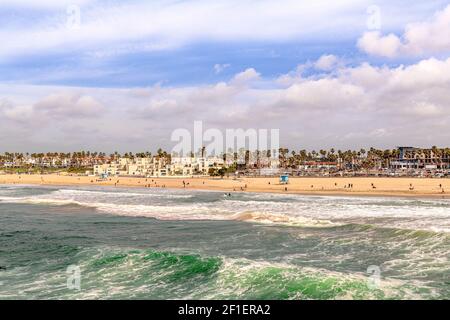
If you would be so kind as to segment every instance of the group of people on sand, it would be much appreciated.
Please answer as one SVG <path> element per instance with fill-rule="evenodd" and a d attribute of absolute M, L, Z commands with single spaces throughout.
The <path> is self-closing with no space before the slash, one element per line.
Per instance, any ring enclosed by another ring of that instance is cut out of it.
<path fill-rule="evenodd" d="M 237 187 L 233 187 L 233 191 L 236 192 L 238 187 L 238 190 L 242 192 L 246 191 L 248 187 L 246 183 L 244 186 Z M 351 190 L 355 187 L 353 183 L 349 183 L 344 185 L 344 189 Z M 151 182 L 155 184 L 155 187 L 160 187 L 164 188 L 167 187 L 163 184 L 164 185 L 157 185 L 156 180 L 155 182 L 152 178 Z M 189 187 L 190 183 L 183 180 L 182 183 L 184 188 Z M 442 185 L 443 184 L 439 184 L 439 188 L 443 194 L 445 191 Z M 414 187 L 412 183 L 410 183 L 409 188 L 410 191 L 414 191 Z M 371 183 L 371 188 L 373 189 L 377 189 L 377 188 L 374 183 Z M 231 193 L 226 193 L 225 196 L 231 197 Z M 286 192 L 288 191 L 288 187 L 286 186 L 285 185 L 284 190 Z M 146 184 L 145 187 L 150 187 L 153 185 L 149 184 Z M 338 187 L 338 183 L 336 182 L 334 187 Z M 314 185 L 310 185 L 311 189 L 314 189 Z M 119 184 L 119 180 L 118 179 L 115 185 Z M 205 185 L 205 181 L 202 181 L 202 184 Z M 268 185 L 272 184 L 270 183 L 272 182 L 268 181 Z M 324 190 L 324 187 L 322 187 L 322 190 Z M 147 178 L 145 181 L 147 182 Z"/>
<path fill-rule="evenodd" d="M 247 184 L 243 185 L 245 186 L 238 187 L 240 188 L 240 191 L 246 191 L 247 187 Z M 236 191 L 236 189 L 234 186 L 233 191 Z"/>
<path fill-rule="evenodd" d="M 166 185 L 164 184 L 161 185 L 157 184 L 157 180 L 156 182 L 153 178 L 151 181 L 153 184 L 153 185 L 150 183 L 144 185 L 144 187 L 149 188 L 153 186 L 157 188 L 166 188 Z M 145 182 L 148 182 L 148 179 L 145 179 Z"/>

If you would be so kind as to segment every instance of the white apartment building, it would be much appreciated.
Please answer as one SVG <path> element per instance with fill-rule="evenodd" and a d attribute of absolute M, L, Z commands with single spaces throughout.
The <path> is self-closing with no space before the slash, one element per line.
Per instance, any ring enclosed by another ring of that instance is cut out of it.
<path fill-rule="evenodd" d="M 94 175 L 98 175 L 98 176 L 102 175 L 106 175 L 110 176 L 119 175 L 120 173 L 121 166 L 119 164 L 115 163 L 110 163 L 112 164 L 108 164 L 94 165 Z"/>
<path fill-rule="evenodd" d="M 210 168 L 219 169 L 223 167 L 224 163 L 223 159 L 216 157 L 207 158 L 205 157 L 198 158 L 192 157 L 176 157 L 172 158 L 171 163 L 167 165 L 166 159 L 153 157 L 154 158 L 121 158 L 114 162 L 109 164 L 94 165 L 94 175 L 115 175 L 138 176 L 152 177 L 173 176 L 207 175 Z"/>
<path fill-rule="evenodd" d="M 225 164 L 223 159 L 218 157 L 173 157 L 171 163 L 171 174 L 176 175 L 187 175 L 202 174 L 207 175 L 210 168 L 218 169 L 223 168 Z"/>
<path fill-rule="evenodd" d="M 94 175 L 112 175 L 135 176 L 144 176 L 149 177 L 153 176 L 155 177 L 168 175 L 168 171 L 165 164 L 165 160 L 154 158 L 121 158 L 116 161 L 108 164 L 94 165 Z"/>

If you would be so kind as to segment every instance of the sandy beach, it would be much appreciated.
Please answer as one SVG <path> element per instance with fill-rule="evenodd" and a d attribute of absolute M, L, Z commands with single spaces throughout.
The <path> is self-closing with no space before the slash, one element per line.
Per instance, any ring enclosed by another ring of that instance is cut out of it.
<path fill-rule="evenodd" d="M 245 177 L 237 179 L 229 178 L 220 179 L 207 177 L 201 178 L 148 178 L 112 177 L 102 181 L 98 177 L 58 175 L 0 175 L 0 184 L 28 184 L 51 185 L 96 185 L 126 187 L 169 188 L 178 188 L 222 191 L 227 192 L 256 192 L 306 194 L 355 195 L 426 197 L 450 197 L 450 179 L 398 178 L 375 178 L 371 177 L 343 178 L 290 178 L 289 185 L 280 185 L 278 178 L 251 178 Z"/>

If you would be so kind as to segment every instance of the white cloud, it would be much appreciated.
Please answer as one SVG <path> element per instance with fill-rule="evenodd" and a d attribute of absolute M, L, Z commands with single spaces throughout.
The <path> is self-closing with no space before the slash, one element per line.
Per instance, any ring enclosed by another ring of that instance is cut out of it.
<path fill-rule="evenodd" d="M 259 73 L 253 68 L 248 68 L 248 69 L 235 75 L 233 79 L 233 82 L 239 84 L 243 84 L 256 80 L 260 79 L 260 73 Z"/>
<path fill-rule="evenodd" d="M 437 106 L 437 105 L 430 103 L 425 102 L 427 101 L 422 101 L 412 105 L 411 108 L 410 113 L 417 114 L 415 115 L 427 117 L 428 116 L 438 116 L 442 115 L 444 111 L 443 108 Z"/>
<path fill-rule="evenodd" d="M 61 93 L 57 94 L 52 94 L 48 96 L 34 105 L 34 111 L 45 114 L 51 117 L 65 118 L 76 117 L 84 118 L 83 117 L 100 116 L 104 108 L 103 105 L 90 96 L 71 93 Z"/>
<path fill-rule="evenodd" d="M 40 125 L 40 121 L 49 121 L 56 118 L 59 122 L 78 118 L 101 117 L 105 107 L 93 97 L 86 95 L 82 95 L 77 92 L 67 92 L 62 93 L 57 93 L 51 94 L 42 99 L 32 104 L 20 105 L 22 104 L 15 105 L 8 99 L 4 99 L 0 106 L 0 114 L 2 113 L 5 118 L 18 122 L 32 122 L 36 125 Z"/>
<path fill-rule="evenodd" d="M 391 58 L 399 56 L 419 56 L 437 54 L 450 54 L 450 4 L 445 9 L 436 13 L 432 20 L 418 23 L 413 23 L 406 26 L 404 33 L 401 37 L 391 34 L 384 36 L 378 31 L 366 32 L 358 41 L 358 47 L 363 51 L 369 54 Z"/>
<path fill-rule="evenodd" d="M 402 46 L 401 40 L 394 34 L 390 34 L 386 36 L 382 36 L 379 31 L 372 31 L 370 32 L 366 32 L 358 41 L 358 46 L 360 50 L 364 51 L 369 54 L 374 55 L 382 56 L 392 58 L 398 55 L 400 50 Z"/>
<path fill-rule="evenodd" d="M 52 8 L 65 8 L 71 5 L 76 5 L 80 6 L 82 5 L 86 5 L 90 2 L 92 2 L 95 0 L 41 0 L 37 1 L 33 0 L 1 0 L 1 4 L 3 8 L 12 7 L 16 8 L 19 7 L 24 7 L 36 9 L 37 8 L 49 9 Z"/>
<path fill-rule="evenodd" d="M 318 0 L 313 7 L 308 1 L 285 0 L 281 6 L 277 0 L 249 1 L 228 0 L 164 1 L 134 1 L 128 2 L 74 1 L 80 4 L 81 22 L 80 27 L 74 30 L 67 28 L 66 23 L 70 17 L 63 6 L 59 6 L 57 1 L 45 0 L 41 6 L 55 7 L 53 12 L 43 15 L 39 15 L 28 20 L 23 19 L 19 25 L 14 21 L 4 24 L 0 31 L 0 41 L 2 45 L 1 56 L 5 57 L 49 51 L 55 52 L 76 50 L 87 50 L 99 56 L 105 56 L 136 51 L 150 51 L 174 48 L 195 42 L 216 41 L 234 42 L 239 41 L 274 41 L 278 42 L 307 39 L 313 34 L 327 36 L 330 29 L 348 31 L 353 31 L 352 25 L 362 24 L 359 13 L 365 4 L 355 4 L 355 0 L 345 0 L 338 3 L 325 0 Z M 33 8 L 35 2 L 20 0 L 21 4 Z M 337 17 L 346 16 L 345 22 Z M 8 1 L 11 6 L 13 1 Z"/>
<path fill-rule="evenodd" d="M 20 105 L 16 106 L 14 105 L 9 101 L 5 99 L 2 99 L 4 100 L 0 102 L 0 115 L 4 116 L 6 119 L 19 122 L 27 122 L 31 120 L 32 118 L 33 113 L 33 109 L 31 105 Z"/>
<path fill-rule="evenodd" d="M 370 146 L 393 147 L 398 144 L 428 145 L 431 137 L 434 145 L 446 145 L 450 139 L 448 127 L 450 120 L 450 59 L 426 59 L 412 65 L 393 68 L 373 66 L 367 63 L 354 67 L 341 67 L 337 72 L 306 77 L 290 73 L 292 82 L 283 87 L 278 86 L 277 79 L 263 79 L 255 69 L 250 68 L 237 74 L 228 81 L 210 85 L 178 87 L 166 87 L 160 86 L 138 89 L 66 89 L 63 93 L 51 94 L 62 89 L 41 87 L 35 92 L 46 93 L 44 97 L 16 102 L 17 98 L 10 93 L 20 94 L 21 88 L 0 88 L 0 101 L 11 101 L 0 104 L 0 135 L 7 135 L 10 143 L 25 148 L 36 145 L 29 140 L 37 136 L 32 132 L 28 135 L 13 134 L 21 128 L 38 126 L 43 145 L 48 142 L 44 139 L 60 134 L 70 135 L 72 149 L 79 147 L 129 151 L 147 148 L 170 147 L 168 140 L 173 129 L 178 128 L 192 129 L 193 120 L 203 120 L 206 127 L 227 128 L 281 128 L 281 143 L 289 147 L 302 148 L 336 147 L 341 148 L 366 147 Z M 88 139 L 91 128 L 96 128 L 95 139 Z M 54 149 L 68 146 L 61 142 L 54 142 Z M 68 127 L 80 127 L 80 129 L 66 133 Z M 17 124 L 19 118 L 23 122 L 22 127 Z"/>
<path fill-rule="evenodd" d="M 377 138 L 382 138 L 388 136 L 389 134 L 388 130 L 387 130 L 384 128 L 378 128 L 370 132 L 370 135 Z"/>
<path fill-rule="evenodd" d="M 215 64 L 214 66 L 214 70 L 216 74 L 218 74 L 224 71 L 225 69 L 230 67 L 230 64 Z"/>
<path fill-rule="evenodd" d="M 339 59 L 334 55 L 323 55 L 314 63 L 314 67 L 319 70 L 325 71 L 329 71 L 333 69 L 338 65 L 339 61 Z"/>

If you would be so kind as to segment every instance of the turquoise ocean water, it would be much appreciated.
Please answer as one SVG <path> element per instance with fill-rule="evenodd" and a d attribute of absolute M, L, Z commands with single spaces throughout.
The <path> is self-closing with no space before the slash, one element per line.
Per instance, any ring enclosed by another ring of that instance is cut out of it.
<path fill-rule="evenodd" d="M 52 187 L 5 185 L 0 187 L 0 299 L 272 299 L 450 299 L 450 199 L 414 199 L 314 196 L 237 193 L 229 197 L 220 192 L 147 189 L 129 189 L 94 187 Z M 66 270 L 72 265 L 80 271 L 80 289 L 66 286 L 70 275 Z"/>

